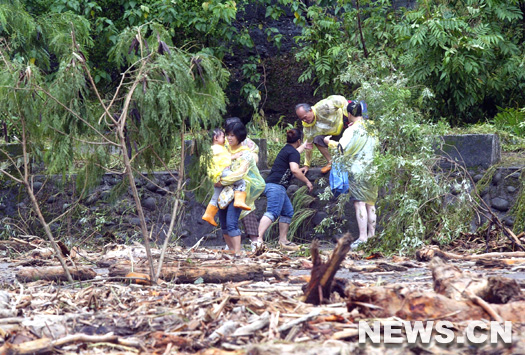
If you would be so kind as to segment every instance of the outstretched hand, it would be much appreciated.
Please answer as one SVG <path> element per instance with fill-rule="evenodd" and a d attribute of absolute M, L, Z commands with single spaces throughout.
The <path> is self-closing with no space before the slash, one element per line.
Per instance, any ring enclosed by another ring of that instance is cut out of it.
<path fill-rule="evenodd" d="M 307 148 L 308 142 L 306 139 L 301 145 L 296 148 L 299 153 L 301 153 Z"/>
<path fill-rule="evenodd" d="M 306 185 L 310 193 L 311 192 L 313 191 L 313 187 L 312 183 L 308 181 L 308 183 Z"/>

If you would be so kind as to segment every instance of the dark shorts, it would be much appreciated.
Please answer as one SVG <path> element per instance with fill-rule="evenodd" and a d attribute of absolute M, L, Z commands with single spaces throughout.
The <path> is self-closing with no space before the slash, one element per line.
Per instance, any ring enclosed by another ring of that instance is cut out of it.
<path fill-rule="evenodd" d="M 331 140 L 338 141 L 339 141 L 342 136 L 344 131 L 348 126 L 348 122 L 349 122 L 347 117 L 343 117 L 343 128 L 340 134 L 338 135 L 332 135 Z M 322 147 L 326 147 L 327 149 L 328 145 L 324 142 L 324 138 L 328 135 L 320 135 L 314 137 L 313 142 L 315 144 Z"/>

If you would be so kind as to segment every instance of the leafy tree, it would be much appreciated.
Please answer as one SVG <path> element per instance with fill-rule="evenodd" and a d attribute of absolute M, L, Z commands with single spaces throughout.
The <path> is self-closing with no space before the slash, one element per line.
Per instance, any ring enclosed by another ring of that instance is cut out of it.
<path fill-rule="evenodd" d="M 66 13 L 52 15 L 55 22 L 51 24 L 41 24 L 49 20 L 47 16 L 31 17 L 20 3 L 15 6 L 0 4 L 0 14 L 10 11 L 12 15 L 27 19 L 30 26 L 13 25 L 7 43 L 1 48 L 2 58 L 0 76 L 0 100 L 9 117 L 17 117 L 10 123 L 19 125 L 25 154 L 21 165 L 12 161 L 19 174 L 10 174 L 2 168 L 2 172 L 25 185 L 37 211 L 39 207 L 32 191 L 28 162 L 30 157 L 41 156 L 50 173 L 70 173 L 79 151 L 78 144 L 88 145 L 90 155 L 80 170 L 78 185 L 86 188 L 108 169 L 109 155 L 115 148 L 119 151 L 125 178 L 124 186 L 130 186 L 136 205 L 136 209 L 141 222 L 141 230 L 150 262 L 151 276 L 154 281 L 160 272 L 161 260 L 155 273 L 149 247 L 149 232 L 134 179 L 144 168 L 165 167 L 178 144 L 182 144 L 186 133 L 192 132 L 199 141 L 203 141 L 202 129 L 217 125 L 225 108 L 224 88 L 229 76 L 218 59 L 204 51 L 188 52 L 172 46 L 168 31 L 160 24 L 154 22 L 127 29 L 119 34 L 108 58 L 114 64 L 128 68 L 120 75 L 120 82 L 108 98 L 100 95 L 90 70 L 89 59 L 85 54 L 92 42 L 88 24 L 82 16 Z M 20 39 L 19 33 L 30 39 L 31 30 L 40 25 L 42 29 L 42 42 L 49 45 L 44 47 L 59 62 L 57 71 L 50 75 L 45 75 L 45 61 L 43 68 L 31 60 L 21 60 L 28 46 L 21 48 L 9 43 Z M 180 169 L 171 222 L 164 250 L 180 213 L 180 201 L 183 195 L 184 169 Z M 47 222 L 40 213 L 40 220 L 50 240 L 55 243 Z M 184 161 L 184 148 L 181 152 L 181 168 Z M 6 23 L 1 23 L 3 28 L 7 28 Z"/>
<path fill-rule="evenodd" d="M 397 41 L 404 54 L 398 58 L 406 73 L 411 73 L 409 81 L 430 87 L 436 94 L 436 112 L 451 118 L 451 123 L 468 122 L 476 122 L 482 113 L 479 107 L 488 100 L 499 104 L 504 103 L 508 105 L 523 104 L 523 97 L 519 95 L 507 95 L 516 89 L 522 92 L 525 86 L 523 66 L 523 28 L 516 22 L 524 16 L 515 1 L 489 1 L 467 0 L 469 1 L 421 2 L 415 10 L 406 12 L 401 21 L 394 26 Z"/>
<path fill-rule="evenodd" d="M 435 148 L 440 145 L 439 136 L 445 132 L 446 124 L 432 124 L 410 103 L 416 103 L 410 99 L 418 93 L 421 104 L 434 99 L 431 90 L 411 88 L 403 75 L 393 70 L 389 76 L 379 76 L 375 69 L 393 65 L 384 57 L 378 62 L 374 59 L 368 59 L 369 65 L 364 67 L 360 64 L 351 65 L 345 73 L 341 76 L 341 80 L 352 84 L 360 83 L 361 87 L 355 92 L 355 96 L 367 102 L 372 122 L 369 126 L 379 143 L 372 170 L 366 172 L 382 190 L 378 203 L 381 229 L 376 237 L 371 240 L 370 249 L 375 251 L 408 253 L 430 240 L 444 244 L 456 238 L 461 232 L 468 231 L 473 213 L 478 210 L 477 202 L 471 195 L 472 184 L 466 172 L 453 166 L 449 169 L 440 168 L 440 158 L 435 156 Z M 343 216 L 349 199 L 349 195 L 341 195 L 338 199 L 331 217 L 321 223 L 321 227 L 337 224 L 337 219 Z M 332 197 L 328 186 L 326 192 L 321 195 L 322 200 Z M 344 164 L 348 164 L 344 157 L 335 157 Z"/>
<path fill-rule="evenodd" d="M 523 13 L 517 0 L 486 1 L 482 0 L 454 1 L 418 1 L 414 10 L 401 9 L 395 11 L 389 1 L 358 1 L 342 0 L 328 3 L 320 0 L 316 0 L 301 8 L 304 27 L 302 35 L 298 37 L 299 50 L 296 55 L 297 59 L 310 65 L 298 80 L 312 82 L 323 94 L 344 93 L 360 85 L 349 88 L 339 77 L 349 65 L 359 63 L 364 66 L 370 65 L 366 58 L 386 55 L 398 71 L 403 71 L 410 84 L 429 88 L 435 95 L 435 102 L 429 102 L 422 109 L 435 116 L 444 116 L 453 124 L 475 122 L 496 113 L 496 106 L 523 107 L 525 98 L 522 94 L 525 83 L 524 58 L 525 48 L 523 44 L 524 32 L 522 23 Z M 389 75 L 388 69 L 379 75 Z"/>
<path fill-rule="evenodd" d="M 297 60 L 309 63 L 309 67 L 299 78 L 299 82 L 308 81 L 319 87 L 315 90 L 320 90 L 324 95 L 346 93 L 353 88 L 340 80 L 340 76 L 344 73 L 349 64 L 357 62 L 366 65 L 365 59 L 370 56 L 387 53 L 394 55 L 392 39 L 392 30 L 395 13 L 389 1 L 359 1 L 341 0 L 328 4 L 321 1 L 316 1 L 308 7 L 303 8 L 304 21 L 298 22 L 304 25 L 302 35 L 296 38 L 300 49 L 296 55 Z"/>

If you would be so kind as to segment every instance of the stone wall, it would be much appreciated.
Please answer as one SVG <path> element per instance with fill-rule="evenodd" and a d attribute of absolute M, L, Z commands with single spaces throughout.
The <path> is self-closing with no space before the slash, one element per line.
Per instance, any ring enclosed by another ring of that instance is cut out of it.
<path fill-rule="evenodd" d="M 98 187 L 79 203 L 78 207 L 59 221 L 52 224 L 51 229 L 63 237 L 78 241 L 84 238 L 105 241 L 127 242 L 141 240 L 139 222 L 129 188 L 112 202 L 112 191 L 122 181 L 123 175 L 107 174 L 101 180 Z M 148 224 L 153 227 L 153 240 L 162 241 L 169 225 L 174 192 L 177 186 L 178 172 L 159 172 L 136 179 Z M 42 236 L 43 234 L 24 189 L 2 177 L 0 185 L 0 234 L 7 234 L 7 226 L 29 234 Z M 481 196 L 504 223 L 510 227 L 514 224 L 513 218 L 508 214 L 515 202 L 522 184 L 519 176 L 524 166 L 498 167 L 486 188 L 481 192 Z M 33 187 L 47 221 L 65 212 L 78 197 L 75 187 L 74 177 L 57 177 L 35 176 Z M 223 245 L 223 240 L 218 230 L 200 219 L 206 206 L 197 202 L 192 192 L 187 192 L 183 202 L 183 219 L 180 227 L 176 232 L 182 244 L 189 246 L 195 244 L 202 236 L 204 245 Z M 335 202 L 324 202 L 317 199 L 308 207 L 314 210 L 313 216 L 300 235 L 294 236 L 295 241 L 307 242 L 315 238 L 333 241 L 340 232 L 330 231 L 324 234 L 315 234 L 314 229 L 328 214 L 326 206 Z M 314 184 L 313 197 L 323 192 L 329 176 L 321 174 L 319 168 L 311 168 L 307 176 Z M 342 232 L 350 231 L 354 236 L 358 234 L 353 207 L 350 203 L 347 207 L 346 219 L 341 228 Z M 483 167 L 467 167 L 475 182 L 479 181 L 485 172 Z M 260 218 L 266 209 L 266 200 L 263 195 L 256 203 L 256 215 Z M 290 198 L 304 184 L 294 178 L 288 192 Z M 260 163 L 261 173 L 265 177 L 269 172 L 266 167 L 265 151 L 262 149 Z M 473 229 L 486 221 L 481 217 L 473 222 Z M 492 142 L 498 144 L 495 139 L 485 139 Z M 468 159 L 466 153 L 460 155 Z M 258 142 L 263 148 L 264 142 Z"/>
<path fill-rule="evenodd" d="M 496 169 L 492 177 L 488 186 L 479 193 L 483 199 L 492 210 L 507 226 L 512 227 L 514 226 L 514 218 L 508 214 L 515 203 L 519 192 L 523 184 L 520 179 L 521 172 L 524 167 L 503 167 Z M 479 222 L 475 223 L 475 226 L 479 226 L 486 222 L 486 219 L 481 215 Z M 480 173 L 474 176 L 474 181 L 478 181 L 484 176 Z"/>
<path fill-rule="evenodd" d="M 51 225 L 52 230 L 67 238 L 71 236 L 75 239 L 91 235 L 95 241 L 103 239 L 120 242 L 140 241 L 139 226 L 140 222 L 135 212 L 133 199 L 129 190 L 120 197 L 114 203 L 110 202 L 110 191 L 121 181 L 122 176 L 107 174 L 102 179 L 99 186 L 86 198 L 81 201 L 80 206 L 62 220 Z M 162 172 L 146 176 L 147 179 L 137 178 L 136 182 L 140 193 L 148 224 L 153 227 L 153 239 L 162 241 L 169 225 L 173 200 L 172 196 L 177 184 L 177 173 Z M 23 188 L 3 181 L 0 186 L 0 235 L 8 225 L 17 225 L 31 235 L 43 235 L 38 222 L 36 220 L 29 201 Z M 516 199 L 520 186 L 520 168 L 497 168 L 491 182 L 481 194 L 483 198 L 496 214 L 511 228 L 515 221 L 508 214 Z M 188 192 L 183 202 L 183 221 L 177 233 L 182 244 L 191 246 L 204 236 L 203 245 L 223 245 L 223 240 L 218 230 L 200 219 L 206 207 L 195 200 L 193 193 Z M 41 207 L 48 220 L 64 212 L 76 198 L 73 181 L 66 179 L 65 183 L 59 178 L 51 180 L 43 176 L 36 176 L 34 188 L 41 203 Z M 310 207 L 316 211 L 303 234 L 294 236 L 296 241 L 307 242 L 315 237 L 332 242 L 339 236 L 338 232 L 330 231 L 325 234 L 316 234 L 313 229 L 318 224 L 328 215 L 325 209 L 327 203 L 316 199 Z M 327 179 L 318 168 L 312 168 L 307 176 L 314 182 L 314 191 L 312 195 L 316 196 L 323 191 L 326 185 L 320 186 L 321 179 Z M 358 234 L 353 206 L 348 203 L 346 215 L 347 219 L 341 229 L 350 232 L 354 235 Z M 256 203 L 256 215 L 260 218 L 266 209 L 266 199 L 263 195 Z M 294 179 L 287 192 L 292 199 L 294 193 L 303 183 Z M 486 222 L 482 216 L 472 227 L 476 227 Z M 473 177 L 478 181 L 483 175 L 479 173 Z M 267 175 L 270 170 L 262 170 L 262 174 Z"/>

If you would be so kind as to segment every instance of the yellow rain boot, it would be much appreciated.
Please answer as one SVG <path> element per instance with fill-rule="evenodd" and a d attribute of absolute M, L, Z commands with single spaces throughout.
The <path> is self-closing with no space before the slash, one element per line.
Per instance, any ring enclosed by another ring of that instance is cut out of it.
<path fill-rule="evenodd" d="M 205 213 L 202 217 L 202 219 L 206 221 L 215 227 L 219 225 L 214 221 L 215 216 L 219 209 L 218 207 L 211 204 L 208 204 Z"/>
<path fill-rule="evenodd" d="M 245 204 L 246 198 L 246 192 L 244 191 L 235 191 L 234 194 L 234 207 L 249 211 L 252 208 Z"/>

